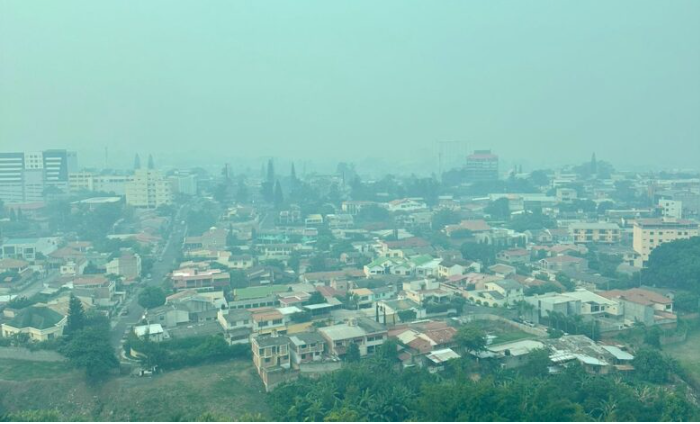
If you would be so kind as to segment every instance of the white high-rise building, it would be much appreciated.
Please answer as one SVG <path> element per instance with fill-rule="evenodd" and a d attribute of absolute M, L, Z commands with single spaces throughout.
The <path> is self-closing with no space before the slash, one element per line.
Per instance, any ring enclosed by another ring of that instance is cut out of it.
<path fill-rule="evenodd" d="M 172 193 L 170 183 L 162 175 L 159 171 L 151 169 L 136 169 L 133 180 L 126 183 L 126 203 L 137 208 L 156 208 L 163 205 L 172 203 Z"/>

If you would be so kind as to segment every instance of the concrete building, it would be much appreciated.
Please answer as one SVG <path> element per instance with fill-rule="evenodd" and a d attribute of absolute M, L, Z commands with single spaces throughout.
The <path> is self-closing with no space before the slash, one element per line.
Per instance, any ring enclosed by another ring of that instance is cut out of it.
<path fill-rule="evenodd" d="M 116 275 L 122 277 L 127 280 L 133 280 L 137 278 L 141 275 L 141 259 L 139 255 L 131 252 L 124 252 L 119 256 L 106 264 L 106 273 Z"/>
<path fill-rule="evenodd" d="M 497 180 L 499 176 L 498 172 L 499 168 L 499 158 L 489 150 L 475 150 L 474 153 L 468 156 L 465 169 L 468 180 L 473 181 L 482 181 Z"/>
<path fill-rule="evenodd" d="M 287 372 L 291 369 L 290 338 L 286 336 L 257 336 L 252 338 L 251 343 L 251 348 L 253 355 L 253 362 L 265 386 L 267 391 L 295 376 Z"/>
<path fill-rule="evenodd" d="M 327 342 L 330 354 L 337 356 L 345 356 L 350 345 L 354 344 L 358 346 L 361 357 L 373 354 L 378 346 L 382 345 L 387 338 L 387 332 L 385 327 L 375 321 L 364 317 L 350 320 L 346 323 L 321 328 L 318 330 Z"/>
<path fill-rule="evenodd" d="M 649 218 L 645 219 L 639 219 L 634 223 L 633 234 L 633 248 L 639 255 L 636 266 L 641 267 L 646 266 L 652 251 L 661 244 L 681 239 L 686 239 L 700 235 L 698 228 L 698 223 L 693 221 L 673 218 Z"/>
<path fill-rule="evenodd" d="M 663 198 L 659 200 L 658 204 L 661 211 L 662 217 L 670 218 L 681 219 L 683 215 L 683 205 L 682 201 L 675 200 Z"/>
<path fill-rule="evenodd" d="M 166 205 L 172 203 L 172 193 L 170 184 L 162 175 L 159 171 L 150 169 L 136 169 L 133 181 L 126 182 L 126 204 L 139 208 L 153 209 L 162 205 Z"/>
<path fill-rule="evenodd" d="M 574 243 L 605 243 L 609 244 L 618 243 L 621 241 L 621 230 L 617 224 L 602 222 L 582 222 L 580 223 L 574 223 L 569 226 L 569 231 L 572 237 Z"/>
<path fill-rule="evenodd" d="M 197 194 L 198 190 L 198 184 L 196 175 L 192 174 L 178 174 L 167 177 L 171 187 L 171 192 L 189 196 L 193 196 Z"/>
<path fill-rule="evenodd" d="M 64 150 L 57 149 L 38 152 L 14 153 L 0 153 L 0 200 L 8 204 L 35 202 L 43 200 L 46 194 L 45 190 L 51 187 L 67 193 L 69 189 L 68 174 L 77 171 L 77 153 Z"/>
<path fill-rule="evenodd" d="M 71 193 L 78 193 L 84 191 L 89 191 L 109 193 L 119 196 L 124 196 L 126 192 L 126 184 L 135 178 L 130 175 L 100 175 L 89 172 L 77 172 L 69 174 L 69 189 Z"/>
<path fill-rule="evenodd" d="M 54 237 L 45 237 L 41 238 L 24 238 L 8 239 L 1 242 L 0 249 L 2 253 L 2 258 L 7 258 L 22 259 L 30 261 L 34 261 L 38 256 L 47 256 L 58 249 L 59 238 Z"/>

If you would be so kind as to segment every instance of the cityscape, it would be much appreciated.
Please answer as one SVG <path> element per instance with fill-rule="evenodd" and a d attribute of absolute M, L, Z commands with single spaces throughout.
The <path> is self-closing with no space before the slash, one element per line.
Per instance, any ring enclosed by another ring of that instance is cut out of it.
<path fill-rule="evenodd" d="M 0 7 L 0 421 L 99 422 L 309 422 L 580 422 L 700 421 L 700 29 L 700 3 L 682 0 L 659 3 L 645 0 L 567 4 L 533 0 L 515 3 L 299 2 L 272 5 L 255 2 L 54 2 L 7 0 Z"/>

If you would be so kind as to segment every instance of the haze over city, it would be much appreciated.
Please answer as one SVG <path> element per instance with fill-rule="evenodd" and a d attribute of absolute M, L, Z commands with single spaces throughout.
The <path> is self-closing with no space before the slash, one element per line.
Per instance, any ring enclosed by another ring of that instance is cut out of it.
<path fill-rule="evenodd" d="M 533 2 L 450 2 L 430 3 L 410 1 L 357 2 L 242 2 L 212 1 L 205 4 L 164 1 L 5 1 L 0 6 L 0 140 L 4 148 L 20 147 L 29 150 L 63 147 L 81 151 L 84 165 L 104 166 L 104 148 L 108 147 L 113 167 L 129 167 L 135 152 L 152 153 L 170 165 L 276 157 L 324 164 L 344 160 L 371 163 L 405 163 L 418 174 L 436 170 L 436 142 L 461 141 L 468 149 L 491 148 L 508 161 L 539 167 L 584 161 L 593 152 L 625 169 L 697 168 L 700 157 L 700 57 L 696 42 L 700 37 L 700 3 L 695 1 Z M 660 149 L 683 154 L 659 154 Z"/>
<path fill-rule="evenodd" d="M 540 0 L 348 1 L 0 0 L 0 422 L 700 422 L 700 24 L 700 0 Z"/>

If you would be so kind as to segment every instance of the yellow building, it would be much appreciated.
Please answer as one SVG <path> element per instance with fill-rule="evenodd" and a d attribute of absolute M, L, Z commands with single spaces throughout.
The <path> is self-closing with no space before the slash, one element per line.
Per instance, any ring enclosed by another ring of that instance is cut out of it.
<path fill-rule="evenodd" d="M 619 243 L 621 240 L 621 232 L 619 227 L 617 224 L 602 222 L 587 223 L 583 222 L 581 223 L 574 223 L 569 226 L 569 231 L 573 239 L 574 243 Z"/>
<path fill-rule="evenodd" d="M 699 236 L 698 223 L 693 221 L 671 218 L 653 218 L 651 219 L 640 219 L 635 222 L 633 232 L 633 248 L 640 256 L 638 260 L 637 266 L 645 266 L 653 249 L 662 244 L 667 242 Z"/>
<path fill-rule="evenodd" d="M 18 334 L 26 334 L 29 340 L 38 342 L 42 341 L 51 340 L 62 336 L 64 327 L 67 320 L 65 316 L 47 307 L 30 306 L 21 310 L 13 319 L 2 325 L 2 336 L 8 338 Z"/>
<path fill-rule="evenodd" d="M 172 202 L 172 195 L 169 182 L 165 179 L 159 171 L 150 169 L 138 169 L 135 172 L 133 181 L 128 181 L 125 188 L 126 194 L 126 203 L 137 208 L 145 208 L 152 209 Z"/>

